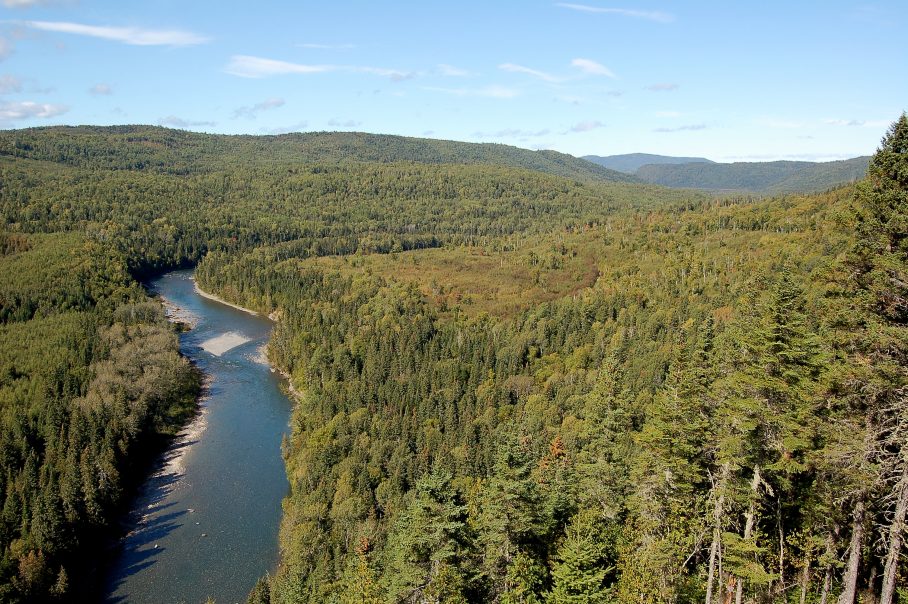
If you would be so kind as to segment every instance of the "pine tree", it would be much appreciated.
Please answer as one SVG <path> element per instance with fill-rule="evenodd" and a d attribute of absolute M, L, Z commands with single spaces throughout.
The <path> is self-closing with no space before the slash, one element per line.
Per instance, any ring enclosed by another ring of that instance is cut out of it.
<path fill-rule="evenodd" d="M 873 361 L 873 382 L 866 385 L 874 388 L 873 406 L 879 409 L 882 471 L 887 485 L 886 501 L 892 508 L 887 539 L 887 548 L 880 604 L 891 604 L 894 598 L 898 566 L 908 514 L 908 376 L 905 369 L 908 365 L 908 117 L 904 114 L 891 127 L 871 161 L 867 180 L 858 189 L 855 199 L 858 213 L 858 240 L 854 256 L 858 274 L 857 279 L 869 308 L 867 336 L 862 349 Z"/>
<path fill-rule="evenodd" d="M 743 513 L 744 525 L 741 534 L 725 532 L 722 548 L 728 563 L 724 566 L 734 577 L 735 601 L 742 602 L 745 579 L 754 587 L 765 588 L 776 578 L 766 567 L 766 548 L 758 543 L 760 513 L 768 498 L 774 498 L 777 506 L 783 493 L 790 490 L 794 477 L 804 472 L 815 429 L 810 416 L 823 361 L 819 340 L 807 319 L 804 294 L 785 265 L 767 290 L 751 294 L 757 302 L 739 324 L 727 330 L 723 337 L 724 347 L 720 353 L 725 360 L 727 375 L 716 383 L 715 389 L 719 404 L 716 414 L 719 422 L 716 458 L 723 484 L 718 496 L 723 498 L 725 507 L 735 507 Z M 784 541 L 783 526 L 779 523 L 776 550 L 782 553 Z M 781 553 L 776 565 L 783 565 Z"/>
<path fill-rule="evenodd" d="M 567 528 L 565 540 L 558 550 L 552 572 L 552 589 L 546 600 L 549 604 L 596 604 L 608 602 L 611 595 L 610 582 L 614 581 L 614 577 L 616 568 L 611 558 L 615 553 L 614 538 L 605 527 L 595 511 L 582 511 L 573 517 Z"/>
<path fill-rule="evenodd" d="M 392 598 L 405 599 L 418 595 L 445 594 L 445 598 L 452 599 L 466 588 L 469 577 L 464 574 L 470 566 L 472 542 L 467 525 L 467 509 L 460 494 L 452 487 L 450 474 L 437 469 L 419 480 L 409 503 L 398 520 L 388 540 L 394 547 L 388 561 L 385 579 Z"/>

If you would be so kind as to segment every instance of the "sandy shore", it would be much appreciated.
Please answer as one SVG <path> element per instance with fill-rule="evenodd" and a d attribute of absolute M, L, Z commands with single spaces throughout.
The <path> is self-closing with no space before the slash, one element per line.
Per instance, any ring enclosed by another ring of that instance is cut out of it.
<path fill-rule="evenodd" d="M 216 295 L 206 292 L 200 288 L 195 279 L 193 277 L 194 288 L 196 292 L 202 297 L 231 307 L 244 312 L 254 315 L 259 315 L 261 314 L 255 311 L 229 302 Z"/>
<path fill-rule="evenodd" d="M 228 332 L 207 340 L 201 343 L 201 347 L 208 352 L 217 356 L 220 356 L 232 349 L 245 343 L 250 341 L 251 339 L 237 332 Z"/>

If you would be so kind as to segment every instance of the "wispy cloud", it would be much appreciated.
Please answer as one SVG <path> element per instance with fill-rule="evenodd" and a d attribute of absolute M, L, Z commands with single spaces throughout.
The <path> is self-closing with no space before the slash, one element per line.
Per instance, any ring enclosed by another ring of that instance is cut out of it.
<path fill-rule="evenodd" d="M 68 111 L 68 107 L 63 105 L 40 103 L 29 101 L 24 101 L 20 102 L 6 102 L 0 103 L 0 122 L 11 122 L 26 119 L 42 118 L 46 119 L 60 115 Z"/>
<path fill-rule="evenodd" d="M 9 8 L 23 8 L 56 3 L 52 0 L 2 0 L 3 5 Z"/>
<path fill-rule="evenodd" d="M 273 128 L 263 128 L 259 131 L 264 134 L 277 135 L 285 134 L 293 132 L 299 132 L 305 130 L 308 124 L 305 120 L 291 125 L 275 127 Z"/>
<path fill-rule="evenodd" d="M 453 77 L 467 77 L 473 75 L 470 71 L 463 69 L 447 64 L 439 64 L 437 67 L 439 73 L 444 76 Z"/>
<path fill-rule="evenodd" d="M 206 37 L 192 32 L 177 30 L 155 30 L 133 27 L 120 27 L 98 26 L 67 22 L 25 21 L 24 25 L 38 30 L 86 36 L 119 42 L 131 45 L 146 46 L 168 46 L 175 47 L 201 44 L 210 40 Z"/>
<path fill-rule="evenodd" d="M 707 129 L 707 124 L 694 124 L 684 125 L 676 127 L 662 127 L 654 129 L 653 131 L 659 133 L 671 133 L 685 131 L 698 131 Z"/>
<path fill-rule="evenodd" d="M 233 114 L 233 118 L 238 118 L 255 119 L 261 111 L 262 112 L 281 107 L 285 104 L 285 100 L 281 98 L 270 98 L 266 100 L 250 106 L 242 106 L 234 110 Z"/>
<path fill-rule="evenodd" d="M 572 126 L 568 131 L 575 133 L 582 133 L 591 131 L 605 126 L 606 125 L 599 121 L 593 120 L 588 120 L 586 121 L 582 121 Z"/>
<path fill-rule="evenodd" d="M 110 95 L 113 93 L 112 88 L 107 84 L 103 83 L 99 83 L 89 88 L 89 93 L 93 95 Z"/>
<path fill-rule="evenodd" d="M 890 121 L 884 120 L 862 120 L 852 119 L 848 120 L 842 119 L 829 119 L 824 121 L 824 124 L 838 126 L 859 127 L 871 127 L 875 128 L 888 126 Z"/>
<path fill-rule="evenodd" d="M 472 133 L 474 137 L 483 139 L 494 138 L 523 139 L 546 136 L 550 134 L 550 129 L 545 129 L 534 131 L 513 128 L 509 128 L 491 132 L 486 132 L 480 131 Z"/>
<path fill-rule="evenodd" d="M 12 42 L 3 37 L 0 37 L 0 61 L 4 60 L 13 52 L 14 48 Z"/>
<path fill-rule="evenodd" d="M 10 75 L 0 76 L 0 94 L 20 93 L 22 89 L 22 81 L 17 77 Z"/>
<path fill-rule="evenodd" d="M 484 97 L 502 99 L 509 99 L 519 96 L 519 91 L 513 89 L 495 85 L 491 85 L 481 88 L 453 88 L 431 87 L 423 87 L 424 90 L 439 92 L 455 96 L 468 97 Z"/>
<path fill-rule="evenodd" d="M 655 113 L 656 117 L 665 118 L 676 118 L 682 115 L 679 111 L 658 111 Z"/>
<path fill-rule="evenodd" d="M 262 78 L 272 76 L 294 74 L 300 74 L 304 75 L 320 73 L 341 72 L 366 73 L 388 78 L 394 81 L 401 81 L 415 77 L 415 73 L 392 69 L 364 66 L 324 65 L 303 64 L 246 55 L 233 55 L 224 71 L 232 75 L 249 78 Z"/>
<path fill-rule="evenodd" d="M 680 87 L 679 84 L 673 83 L 656 83 L 646 87 L 647 90 L 655 92 L 665 92 L 677 90 Z"/>
<path fill-rule="evenodd" d="M 595 75 L 600 75 L 615 78 L 616 76 L 609 68 L 593 60 L 580 58 L 572 59 L 571 65 L 588 74 Z"/>
<path fill-rule="evenodd" d="M 573 105 L 578 106 L 587 101 L 587 99 L 583 97 L 568 95 L 559 95 L 554 98 L 553 101 L 568 103 Z"/>
<path fill-rule="evenodd" d="M 168 116 L 158 120 L 158 125 L 184 129 L 195 127 L 204 127 L 217 125 L 212 121 L 196 121 L 183 119 L 174 115 Z"/>
<path fill-rule="evenodd" d="M 673 15 L 659 11 L 645 11 L 630 9 L 597 7 L 583 4 L 565 3 L 556 3 L 555 5 L 560 7 L 582 12 L 592 13 L 609 14 L 644 19 L 664 23 L 668 23 L 674 21 L 675 17 Z"/>
<path fill-rule="evenodd" d="M 510 72 L 526 74 L 548 82 L 560 82 L 562 79 L 551 74 L 520 65 L 511 63 L 505 63 L 500 65 L 499 64 L 499 69 Z"/>
<path fill-rule="evenodd" d="M 346 44 L 332 44 L 310 43 L 302 43 L 297 45 L 302 48 L 326 50 L 347 50 L 356 48 L 355 44 L 344 43 Z"/>
<path fill-rule="evenodd" d="M 328 126 L 339 128 L 355 128 L 360 126 L 362 122 L 354 120 L 341 120 L 336 118 L 332 118 L 327 122 Z"/>

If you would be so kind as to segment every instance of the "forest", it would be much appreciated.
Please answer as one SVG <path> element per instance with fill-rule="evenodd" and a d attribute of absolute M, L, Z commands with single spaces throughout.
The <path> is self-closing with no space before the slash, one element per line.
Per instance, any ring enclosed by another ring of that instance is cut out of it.
<path fill-rule="evenodd" d="M 1 599 L 8 601 L 77 601 L 89 574 L 77 555 L 98 547 L 98 528 L 110 531 L 131 481 L 141 480 L 142 460 L 191 414 L 200 378 L 177 352 L 176 335 L 138 280 L 169 268 L 194 265 L 200 286 L 228 300 L 278 317 L 268 357 L 290 376 L 298 396 L 284 453 L 291 490 L 284 503 L 279 567 L 254 587 L 249 602 L 478 602 L 519 603 L 908 602 L 908 577 L 903 548 L 908 495 L 908 116 L 893 123 L 861 182 L 816 193 L 771 197 L 715 196 L 642 184 L 569 158 L 457 143 L 339 134 L 230 138 L 139 127 L 51 129 L 0 132 L 0 393 Z"/>

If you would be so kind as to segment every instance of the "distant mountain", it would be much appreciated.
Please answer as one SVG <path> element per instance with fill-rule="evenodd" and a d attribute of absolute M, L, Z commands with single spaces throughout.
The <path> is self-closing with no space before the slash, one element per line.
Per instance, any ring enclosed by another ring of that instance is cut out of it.
<path fill-rule="evenodd" d="M 633 174 L 642 166 L 650 164 L 674 164 L 697 163 L 715 163 L 708 159 L 695 157 L 679 157 L 642 153 L 633 153 L 617 155 L 605 156 L 587 155 L 582 158 L 586 160 L 616 171 Z"/>
<path fill-rule="evenodd" d="M 526 169 L 582 181 L 638 182 L 635 178 L 573 156 L 553 151 L 535 151 L 499 144 L 484 144 L 351 132 L 313 132 L 264 136 L 204 134 L 151 126 L 126 126 L 100 127 L 82 126 L 40 128 L 0 131 L 0 155 L 36 159 L 83 167 L 152 171 L 175 174 L 196 173 L 228 166 L 259 164 L 264 165 L 295 163 L 326 164 L 349 162 L 410 162 L 424 164 L 483 164 Z"/>
<path fill-rule="evenodd" d="M 867 170 L 870 157 L 864 156 L 841 161 L 823 162 L 789 161 L 761 162 L 711 163 L 651 164 L 641 166 L 634 175 L 646 182 L 677 188 L 689 188 L 713 191 L 734 191 L 764 193 L 808 192 L 827 189 L 862 178 Z"/>

